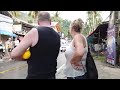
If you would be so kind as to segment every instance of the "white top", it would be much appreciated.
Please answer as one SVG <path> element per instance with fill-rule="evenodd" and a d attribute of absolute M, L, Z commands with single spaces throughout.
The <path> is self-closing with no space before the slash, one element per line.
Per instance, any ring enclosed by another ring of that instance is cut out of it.
<path fill-rule="evenodd" d="M 86 64 L 86 58 L 88 50 L 88 47 L 86 38 L 83 36 L 85 39 L 86 43 L 86 47 L 84 48 L 85 50 L 85 52 L 82 58 L 82 60 L 80 60 L 80 64 L 81 62 L 82 64 L 83 65 L 79 71 L 75 70 L 71 65 L 70 61 L 75 51 L 75 48 L 72 43 L 73 41 L 71 43 L 67 48 L 65 54 L 66 58 L 66 62 L 65 66 L 64 73 L 67 77 L 72 77 L 81 76 L 85 74 L 86 72 L 86 66 L 85 68 Z"/>
<path fill-rule="evenodd" d="M 97 51 L 101 50 L 101 45 L 99 44 L 95 44 L 94 47 L 95 47 L 95 51 Z"/>

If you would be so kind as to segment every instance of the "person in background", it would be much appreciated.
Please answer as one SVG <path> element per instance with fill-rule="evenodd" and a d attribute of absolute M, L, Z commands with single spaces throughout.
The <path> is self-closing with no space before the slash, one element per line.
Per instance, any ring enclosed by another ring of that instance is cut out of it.
<path fill-rule="evenodd" d="M 25 36 L 18 36 L 19 44 L 21 42 L 24 37 Z"/>
<path fill-rule="evenodd" d="M 40 25 L 36 28 L 34 28 L 27 33 L 21 41 L 19 45 L 15 48 L 13 50 L 11 53 L 11 57 L 15 59 L 21 58 L 24 52 L 29 48 L 30 48 L 31 56 L 27 61 L 28 67 L 28 72 L 27 79 L 53 79 L 57 78 L 55 76 L 57 68 L 57 58 L 59 53 L 60 43 L 60 35 L 51 27 L 51 23 L 50 14 L 48 12 L 44 12 L 40 11 L 38 17 L 38 25 Z"/>
<path fill-rule="evenodd" d="M 66 62 L 64 72 L 68 80 L 69 79 L 87 79 L 86 70 L 86 60 L 88 49 L 87 41 L 84 35 L 81 34 L 81 32 L 83 25 L 83 21 L 80 19 L 76 19 L 78 20 L 75 20 L 71 23 L 70 28 L 70 34 L 72 35 L 73 39 L 71 43 L 67 49 L 66 50 L 65 54 L 66 58 Z"/>
<path fill-rule="evenodd" d="M 12 51 L 12 49 L 13 45 L 11 37 L 10 39 L 9 37 L 5 44 L 6 48 L 7 54 L 9 57 L 9 61 L 13 60 L 11 58 L 10 52 Z"/>
<path fill-rule="evenodd" d="M 15 42 L 14 40 L 15 45 L 14 48 L 19 45 L 19 41 L 18 38 L 15 38 Z"/>

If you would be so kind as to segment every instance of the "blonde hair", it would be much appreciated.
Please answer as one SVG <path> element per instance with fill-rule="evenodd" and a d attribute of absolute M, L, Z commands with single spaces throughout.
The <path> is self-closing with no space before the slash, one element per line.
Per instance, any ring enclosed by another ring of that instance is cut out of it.
<path fill-rule="evenodd" d="M 71 28 L 75 30 L 73 31 L 80 32 L 81 32 L 83 27 L 84 23 L 82 20 L 82 19 L 79 18 L 79 19 L 74 20 L 71 24 Z"/>

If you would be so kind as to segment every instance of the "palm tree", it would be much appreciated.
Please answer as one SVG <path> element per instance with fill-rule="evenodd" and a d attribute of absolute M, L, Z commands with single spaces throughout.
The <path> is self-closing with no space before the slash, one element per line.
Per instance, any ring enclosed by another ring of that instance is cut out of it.
<path fill-rule="evenodd" d="M 87 22 L 83 25 L 86 27 L 83 27 L 82 34 L 86 36 L 89 34 L 89 27 Z"/>
<path fill-rule="evenodd" d="M 62 18 L 59 17 L 60 14 L 57 10 L 53 16 L 52 18 L 51 16 L 52 21 L 62 23 Z"/>
<path fill-rule="evenodd" d="M 20 11 L 9 11 L 10 14 L 15 17 L 19 17 L 21 15 Z"/>
<path fill-rule="evenodd" d="M 93 24 L 93 20 L 92 16 L 93 18 L 92 13 L 93 12 L 89 11 L 87 13 L 88 16 L 86 25 L 88 28 L 87 27 L 88 31 L 88 32 L 92 30 L 93 30 L 93 26 L 92 28 Z"/>
<path fill-rule="evenodd" d="M 12 17 L 15 24 L 17 20 L 15 19 L 21 16 L 21 12 L 19 11 L 8 11 Z"/>
<path fill-rule="evenodd" d="M 55 17 L 59 17 L 59 14 L 61 14 L 57 11 L 56 10 Z"/>
<path fill-rule="evenodd" d="M 102 18 L 100 14 L 100 11 L 88 11 L 87 14 L 88 16 L 87 21 L 87 25 L 86 23 L 87 27 L 90 27 L 89 28 L 88 32 L 93 32 L 91 31 L 95 30 L 96 27 L 102 22 Z M 87 29 L 88 29 L 88 28 L 87 28 Z"/>
<path fill-rule="evenodd" d="M 95 17 L 94 22 L 94 29 L 102 22 L 102 18 L 100 14 L 102 12 L 98 11 L 94 11 L 94 19 Z"/>
<path fill-rule="evenodd" d="M 33 18 L 33 23 L 35 23 L 38 15 L 39 11 L 30 11 L 28 14 L 28 16 Z"/>

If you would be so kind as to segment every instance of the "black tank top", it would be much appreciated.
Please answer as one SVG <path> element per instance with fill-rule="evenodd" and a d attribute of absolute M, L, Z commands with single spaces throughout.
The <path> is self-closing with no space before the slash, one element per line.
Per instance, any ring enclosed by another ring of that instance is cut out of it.
<path fill-rule="evenodd" d="M 60 35 L 53 29 L 49 27 L 39 27 L 37 28 L 38 32 L 38 42 L 34 47 L 30 47 L 31 56 L 29 60 L 27 61 L 28 65 L 28 76 L 26 77 L 38 77 L 43 78 L 41 77 L 45 78 L 46 77 L 55 75 L 57 67 L 57 57 L 59 53 L 60 43 Z"/>

